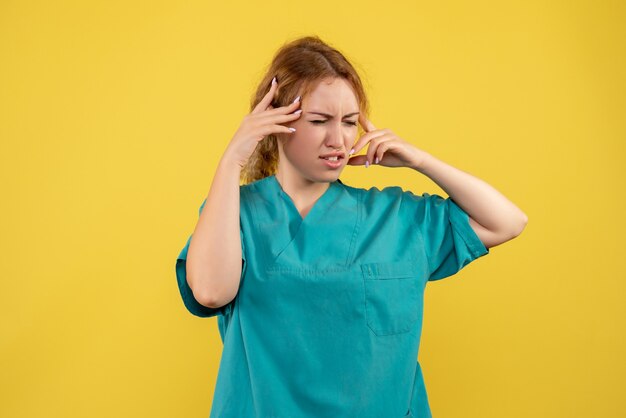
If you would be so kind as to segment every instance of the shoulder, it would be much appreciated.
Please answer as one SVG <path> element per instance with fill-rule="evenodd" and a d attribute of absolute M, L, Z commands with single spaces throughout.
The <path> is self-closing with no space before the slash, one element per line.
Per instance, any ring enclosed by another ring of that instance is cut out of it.
<path fill-rule="evenodd" d="M 344 184 L 343 187 L 350 193 L 358 197 L 366 208 L 383 209 L 393 206 L 404 211 L 414 212 L 417 211 L 428 211 L 428 208 L 435 209 L 443 208 L 449 202 L 449 198 L 445 198 L 440 195 L 423 192 L 419 194 L 410 190 L 406 190 L 399 186 L 388 186 L 381 188 L 375 186 L 367 188 L 358 188 L 349 186 Z"/>
<path fill-rule="evenodd" d="M 258 180 L 245 184 L 239 186 L 240 194 L 240 208 L 242 215 L 249 214 L 250 216 L 263 208 L 275 207 L 279 196 L 279 192 L 268 176 Z"/>
<path fill-rule="evenodd" d="M 270 178 L 267 177 L 245 184 L 239 186 L 240 192 L 240 197 L 243 199 L 251 199 L 264 193 L 266 194 L 269 193 L 269 179 Z"/>
<path fill-rule="evenodd" d="M 240 200 L 240 205 L 244 202 L 248 202 L 255 198 L 258 194 L 260 189 L 259 184 L 260 180 L 255 182 L 239 186 Z M 199 209 L 199 213 L 201 213 L 206 203 L 206 196 L 201 203 Z"/>
<path fill-rule="evenodd" d="M 399 186 L 388 186 L 381 188 L 374 186 L 367 188 L 359 188 L 350 186 L 342 183 L 343 188 L 351 194 L 355 195 L 359 195 L 364 202 L 378 202 L 382 203 L 387 202 L 400 201 L 405 196 L 409 194 L 413 195 L 413 193 L 404 189 Z"/>
<path fill-rule="evenodd" d="M 374 186 L 367 188 L 362 188 L 354 187 L 343 184 L 345 191 L 359 200 L 364 208 L 368 211 L 388 210 L 391 207 L 399 208 L 402 204 L 403 196 L 408 192 L 397 186 L 388 186 L 380 188 L 381 187 Z"/>

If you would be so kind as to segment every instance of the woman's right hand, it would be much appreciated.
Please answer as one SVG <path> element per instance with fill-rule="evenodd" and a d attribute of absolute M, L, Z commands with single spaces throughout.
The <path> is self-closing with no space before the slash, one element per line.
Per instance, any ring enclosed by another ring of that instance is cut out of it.
<path fill-rule="evenodd" d="M 233 161 L 243 168 L 254 151 L 259 142 L 268 135 L 276 133 L 284 133 L 291 134 L 293 131 L 289 128 L 279 124 L 296 120 L 300 117 L 302 110 L 294 111 L 300 104 L 299 96 L 294 102 L 289 105 L 276 108 L 271 106 L 277 86 L 277 82 L 273 82 L 268 92 L 253 110 L 250 114 L 245 115 L 241 124 L 231 140 L 225 152 L 230 160 Z"/>

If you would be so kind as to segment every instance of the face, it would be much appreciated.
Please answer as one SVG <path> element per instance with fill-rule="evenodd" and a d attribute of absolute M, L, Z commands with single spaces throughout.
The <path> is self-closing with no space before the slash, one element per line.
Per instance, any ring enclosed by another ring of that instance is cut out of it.
<path fill-rule="evenodd" d="M 332 182 L 336 180 L 347 163 L 349 151 L 357 139 L 359 108 L 358 102 L 348 82 L 339 78 L 334 78 L 321 81 L 307 96 L 303 98 L 300 106 L 302 113 L 298 119 L 284 125 L 297 129 L 293 134 L 279 134 L 279 163 L 278 170 L 282 175 L 301 177 L 302 180 L 313 182 Z M 342 152 L 342 157 L 336 163 L 322 159 L 320 156 L 335 152 Z M 336 164 L 337 168 L 330 166 Z"/>

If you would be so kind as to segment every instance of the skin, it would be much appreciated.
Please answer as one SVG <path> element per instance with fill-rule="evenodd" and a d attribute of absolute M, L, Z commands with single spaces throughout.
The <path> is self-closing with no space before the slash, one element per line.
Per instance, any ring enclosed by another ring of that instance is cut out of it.
<path fill-rule="evenodd" d="M 329 188 L 329 183 L 337 180 L 348 160 L 348 152 L 357 139 L 359 108 L 358 102 L 350 86 L 344 79 L 336 78 L 321 81 L 302 101 L 300 108 L 302 112 L 299 118 L 284 125 L 297 129 L 293 134 L 278 134 L 279 161 L 276 177 L 283 189 L 293 200 L 301 215 L 306 215 L 316 200 Z M 344 152 L 346 158 L 341 161 L 341 166 L 337 169 L 328 168 L 319 157 L 335 151 Z M 332 115 L 330 118 L 309 112 L 320 112 Z M 357 115 L 346 116 L 353 113 Z"/>
<path fill-rule="evenodd" d="M 395 136 L 388 130 L 377 130 L 371 122 L 360 113 L 357 98 L 348 82 L 340 78 L 332 78 L 321 81 L 301 103 L 299 119 L 283 125 L 297 129 L 293 134 L 278 134 L 279 162 L 276 177 L 282 188 L 291 198 L 303 218 L 329 186 L 329 183 L 337 180 L 346 165 L 361 165 L 367 168 L 371 164 L 377 164 L 393 167 L 413 166 L 420 158 L 420 151 L 408 143 Z M 344 152 L 346 157 L 341 160 L 341 166 L 336 169 L 329 168 L 318 157 L 335 151 Z M 364 144 L 368 141 L 378 147 L 370 147 L 367 155 L 350 157 L 349 152 L 353 146 Z M 357 123 L 368 133 L 362 136 L 356 144 L 358 132 Z M 311 112 L 321 112 L 332 116 L 323 116 Z M 392 152 L 384 153 L 393 145 Z M 382 142 L 390 142 L 383 146 Z"/>
<path fill-rule="evenodd" d="M 363 166 L 367 169 L 372 163 L 388 167 L 408 167 L 428 177 L 441 187 L 469 216 L 469 224 L 487 249 L 517 237 L 526 226 L 529 217 L 497 190 L 484 181 L 444 162 L 399 137 L 388 128 L 378 129 L 362 114 L 346 117 L 346 115 L 359 111 L 358 102 L 349 84 L 344 79 L 334 78 L 320 82 L 310 94 L 302 100 L 301 107 L 302 113 L 294 120 L 283 125 L 297 129 L 294 133 L 278 134 L 279 162 L 276 177 L 282 188 L 291 198 L 303 218 L 332 182 L 337 180 L 346 165 Z M 318 156 L 335 151 L 345 152 L 346 157 L 338 169 L 327 168 Z M 356 121 L 363 127 L 365 134 L 357 139 L 358 131 Z M 330 118 L 309 113 L 320 112 L 330 114 Z M 367 146 L 365 155 L 357 154 Z"/>

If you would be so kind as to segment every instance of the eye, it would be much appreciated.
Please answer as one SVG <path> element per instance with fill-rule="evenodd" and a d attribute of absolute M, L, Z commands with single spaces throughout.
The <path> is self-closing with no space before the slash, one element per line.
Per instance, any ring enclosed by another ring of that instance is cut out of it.
<path fill-rule="evenodd" d="M 321 124 L 327 122 L 324 120 L 313 120 L 315 121 L 311 121 L 311 123 L 316 124 Z M 353 122 L 347 121 L 349 122 L 344 122 L 349 125 L 356 126 L 357 124 L 357 122 Z"/>

